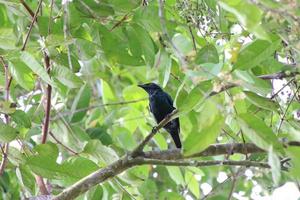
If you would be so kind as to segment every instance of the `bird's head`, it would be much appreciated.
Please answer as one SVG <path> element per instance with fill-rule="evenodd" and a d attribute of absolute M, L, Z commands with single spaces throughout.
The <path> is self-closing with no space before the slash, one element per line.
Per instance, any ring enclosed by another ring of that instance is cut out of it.
<path fill-rule="evenodd" d="M 154 83 L 147 83 L 145 84 L 139 84 L 138 86 L 142 88 L 149 94 L 151 94 L 157 91 L 162 91 L 161 87 L 158 85 Z"/>

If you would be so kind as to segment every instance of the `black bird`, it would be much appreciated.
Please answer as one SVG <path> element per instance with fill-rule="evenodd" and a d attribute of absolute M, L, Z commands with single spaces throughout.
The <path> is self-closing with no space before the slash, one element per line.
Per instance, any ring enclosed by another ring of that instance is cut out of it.
<path fill-rule="evenodd" d="M 154 83 L 146 83 L 148 84 L 143 84 L 137 85 L 142 88 L 148 93 L 149 97 L 149 104 L 151 113 L 153 114 L 157 123 L 159 123 L 169 114 L 174 110 L 173 103 L 172 99 L 169 94 L 168 94 L 161 89 L 161 87 Z M 177 148 L 181 148 L 182 147 L 179 135 L 180 131 L 180 129 L 179 118 L 175 118 L 164 126 L 164 128 L 171 136 Z"/>

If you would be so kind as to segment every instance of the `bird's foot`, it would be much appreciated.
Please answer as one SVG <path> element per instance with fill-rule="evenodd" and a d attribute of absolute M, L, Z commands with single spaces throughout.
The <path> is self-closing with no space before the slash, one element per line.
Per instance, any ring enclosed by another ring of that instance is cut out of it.
<path fill-rule="evenodd" d="M 158 132 L 158 127 L 156 126 L 155 125 L 152 129 L 152 133 L 154 133 Z"/>

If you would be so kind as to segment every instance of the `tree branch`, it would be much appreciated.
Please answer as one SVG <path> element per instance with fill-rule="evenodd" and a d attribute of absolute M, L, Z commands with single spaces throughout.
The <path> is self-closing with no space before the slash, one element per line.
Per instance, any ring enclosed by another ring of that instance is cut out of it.
<path fill-rule="evenodd" d="M 51 91 L 52 89 L 50 85 L 47 85 L 47 97 L 46 95 L 47 101 L 45 119 L 44 121 L 42 139 L 42 145 L 46 142 L 49 125 L 50 114 L 51 100 Z M 24 51 L 28 42 L 28 40 L 35 22 L 37 22 L 37 16 L 42 5 L 42 0 L 39 0 L 39 1 L 38 5 L 31 22 L 28 33 L 27 34 L 23 45 L 20 51 Z M 43 177 L 36 175 L 35 176 L 36 182 L 42 195 L 49 195 L 49 193 L 43 179 Z M 44 57 L 45 67 L 49 75 L 50 71 L 50 61 L 48 56 L 46 52 L 44 52 Z M 22 4 L 25 8 L 30 14 L 32 17 L 32 11 L 27 4 L 23 1 L 21 1 Z"/>
<path fill-rule="evenodd" d="M 138 155 L 138 153 L 142 151 L 145 146 L 159 130 L 163 127 L 171 120 L 174 115 L 178 113 L 178 110 L 174 110 L 173 112 L 168 115 L 159 123 L 157 127 L 154 127 L 150 133 L 136 148 L 132 151 L 131 156 L 134 157 Z"/>
<path fill-rule="evenodd" d="M 69 111 L 62 113 L 60 113 L 60 116 L 56 117 L 57 116 L 52 117 L 51 120 L 55 120 L 63 116 L 65 116 L 72 115 L 72 114 L 85 111 L 90 110 L 101 107 L 112 106 L 124 105 L 127 104 L 136 103 L 138 102 L 147 100 L 149 98 L 141 98 L 143 99 L 138 99 L 134 100 L 126 101 L 115 102 L 103 104 L 88 106 L 90 107 L 82 108 L 78 109 L 72 112 L 73 111 Z"/>
<path fill-rule="evenodd" d="M 40 0 L 38 6 L 34 15 L 31 22 L 28 33 L 27 34 L 23 45 L 21 49 L 21 51 L 24 51 L 26 47 L 28 40 L 34 24 L 37 20 L 37 16 L 39 11 L 42 4 L 42 0 Z M 28 5 L 26 4 L 22 4 L 26 9 L 28 8 L 24 5 Z"/>
<path fill-rule="evenodd" d="M 46 95 L 46 99 L 45 115 L 42 132 L 42 144 L 46 143 L 48 132 L 50 120 L 51 104 L 51 98 L 52 88 L 50 84 L 47 85 Z M 47 54 L 44 51 L 44 57 L 45 67 L 50 77 L 50 60 Z"/>
<path fill-rule="evenodd" d="M 12 77 L 9 77 L 9 75 L 8 64 L 6 64 L 2 56 L 0 56 L 0 60 L 4 68 L 5 78 L 5 101 L 9 102 L 10 92 L 10 87 L 12 79 Z M 7 163 L 9 148 L 9 143 L 5 143 L 3 148 L 1 145 L 2 155 L 3 153 L 2 159 L 0 165 L 0 177 L 3 174 Z M 6 113 L 4 116 L 6 125 L 7 124 L 9 124 L 10 120 L 9 116 Z"/>
<path fill-rule="evenodd" d="M 78 153 L 72 150 L 72 149 L 65 145 L 57 139 L 51 131 L 49 131 L 49 135 L 59 144 L 63 147 L 70 152 L 75 155 L 78 155 Z"/>
<path fill-rule="evenodd" d="M 21 3 L 30 15 L 33 19 L 34 17 L 34 13 L 31 9 L 26 3 L 26 2 L 23 1 L 25 0 L 20 0 Z"/>
<path fill-rule="evenodd" d="M 166 26 L 167 28 L 166 22 L 164 10 L 164 1 L 162 0 L 158 0 L 159 10 L 158 16 L 159 16 L 161 26 L 162 30 L 162 33 L 164 37 L 167 41 L 173 50 L 176 56 L 180 62 L 181 66 L 184 70 L 186 70 L 188 66 L 185 56 L 182 53 L 176 46 L 172 40 L 169 35 Z"/>
<path fill-rule="evenodd" d="M 177 149 L 161 151 L 152 151 L 139 153 L 133 158 L 130 154 L 125 156 L 117 161 L 113 163 L 102 169 L 96 171 L 86 177 L 85 177 L 59 194 L 52 199 L 57 200 L 73 199 L 79 195 L 85 192 L 90 188 L 110 178 L 115 176 L 129 168 L 140 165 L 155 165 L 188 166 L 200 167 L 209 166 L 245 166 L 249 167 L 270 168 L 269 164 L 264 162 L 244 161 L 217 160 L 201 161 L 190 160 L 190 158 L 195 157 L 211 156 L 222 155 L 226 154 L 230 151 L 232 153 L 243 153 L 241 154 L 250 153 L 261 153 L 265 152 L 265 151 L 250 143 L 246 143 L 243 148 L 244 143 L 236 143 L 232 144 L 217 144 L 211 145 L 205 150 L 201 152 L 191 155 L 193 156 L 186 157 L 179 152 L 181 151 Z M 289 145 L 296 146 L 300 146 L 300 142 L 290 142 Z M 281 169 L 286 170 L 284 167 Z"/>

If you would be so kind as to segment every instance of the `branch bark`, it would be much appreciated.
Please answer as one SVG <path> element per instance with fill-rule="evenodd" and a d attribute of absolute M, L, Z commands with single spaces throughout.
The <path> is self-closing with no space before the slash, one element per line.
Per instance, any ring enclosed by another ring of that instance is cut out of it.
<path fill-rule="evenodd" d="M 50 85 L 47 85 L 47 93 L 46 95 L 47 101 L 45 118 L 43 128 L 42 141 L 42 145 L 46 142 L 49 125 L 50 114 L 51 102 L 51 91 L 52 89 Z M 21 51 L 24 51 L 28 42 L 29 38 L 30 35 L 34 25 L 37 21 L 37 17 L 40 9 L 41 9 L 43 0 L 39 0 L 37 8 L 33 16 L 32 14 L 33 12 L 27 4 L 23 1 L 21 1 L 21 3 L 29 13 L 30 14 L 32 18 L 28 33 L 27 34 L 25 40 L 21 49 Z M 50 194 L 42 177 L 38 175 L 35 175 L 36 182 L 42 195 L 48 195 Z M 44 55 L 45 67 L 49 75 L 50 71 L 50 61 L 48 56 L 46 52 L 44 52 Z"/>
<path fill-rule="evenodd" d="M 228 154 L 228 152 L 245 154 L 246 153 L 261 153 L 266 152 L 251 143 L 246 143 L 244 147 L 242 143 L 236 143 L 234 144 L 215 144 L 210 146 L 205 150 L 201 152 L 195 154 L 191 156 L 185 157 L 179 150 L 175 149 L 174 150 L 158 151 L 141 152 L 137 154 L 134 158 L 129 154 L 120 159 L 104 168 L 100 169 L 85 177 L 59 194 L 52 199 L 55 200 L 63 200 L 68 199 L 68 200 L 76 198 L 79 195 L 87 191 L 92 187 L 111 178 L 132 167 L 140 165 L 160 165 L 183 166 L 192 166 L 196 167 L 213 166 L 245 166 L 249 167 L 270 168 L 269 164 L 264 162 L 246 161 L 217 160 L 202 161 L 198 161 L 192 160 L 190 158 L 221 155 Z M 300 146 L 300 142 L 290 142 L 289 145 L 296 146 Z"/>
<path fill-rule="evenodd" d="M 45 98 L 46 102 L 45 111 L 45 115 L 43 127 L 42 134 L 42 144 L 46 143 L 48 132 L 50 120 L 51 104 L 51 98 L 52 88 L 50 84 L 47 85 L 47 86 Z M 44 57 L 45 67 L 50 77 L 50 61 L 49 57 L 45 51 L 44 53 Z"/>

